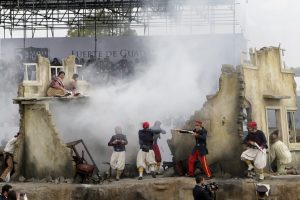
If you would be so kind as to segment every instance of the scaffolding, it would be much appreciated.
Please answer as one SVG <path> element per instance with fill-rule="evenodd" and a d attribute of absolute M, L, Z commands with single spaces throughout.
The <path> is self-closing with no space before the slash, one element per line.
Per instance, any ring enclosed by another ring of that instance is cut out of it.
<path fill-rule="evenodd" d="M 135 30 L 142 35 L 149 35 L 157 33 L 164 34 L 197 33 L 201 32 L 212 33 L 218 33 L 220 27 L 227 32 L 232 33 L 238 32 L 239 22 L 236 16 L 236 0 L 169 0 L 25 0 L 0 0 L 0 26 L 3 30 L 3 37 L 13 37 L 13 32 L 18 31 L 23 31 L 23 37 L 36 37 L 38 31 L 44 31 L 47 37 L 55 37 L 55 31 L 60 29 L 77 31 L 77 36 L 83 36 L 84 31 L 89 29 L 95 32 L 104 28 L 108 29 L 107 35 L 119 35 L 129 28 Z"/>

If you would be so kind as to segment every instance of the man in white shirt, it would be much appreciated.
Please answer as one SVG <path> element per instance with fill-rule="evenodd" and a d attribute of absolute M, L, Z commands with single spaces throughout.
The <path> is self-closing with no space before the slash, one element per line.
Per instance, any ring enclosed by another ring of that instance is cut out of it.
<path fill-rule="evenodd" d="M 282 175 L 289 174 L 293 173 L 286 169 L 287 164 L 291 163 L 292 159 L 291 153 L 290 152 L 288 148 L 283 142 L 279 140 L 279 132 L 280 131 L 276 130 L 270 134 L 270 142 L 271 144 L 270 149 L 270 153 L 271 163 L 275 161 L 275 164 L 277 168 L 277 173 Z"/>
<path fill-rule="evenodd" d="M 4 156 L 5 162 L 7 167 L 6 168 L 3 172 L 0 178 L 0 182 L 2 182 L 7 181 L 8 182 L 10 178 L 10 174 L 13 169 L 14 166 L 13 161 L 13 156 L 15 149 L 18 137 L 19 137 L 20 133 L 19 131 L 11 140 L 9 140 L 4 149 Z M 7 178 L 8 176 L 9 174 L 9 178 Z"/>

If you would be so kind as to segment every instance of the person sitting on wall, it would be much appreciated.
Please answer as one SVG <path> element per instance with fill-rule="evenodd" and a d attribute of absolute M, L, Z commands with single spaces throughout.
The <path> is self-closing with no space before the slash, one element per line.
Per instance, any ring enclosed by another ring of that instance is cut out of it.
<path fill-rule="evenodd" d="M 248 166 L 248 177 L 254 177 L 252 176 L 255 166 L 258 170 L 259 174 L 259 179 L 262 180 L 264 179 L 263 169 L 266 165 L 267 160 L 266 151 L 267 146 L 266 144 L 267 142 L 264 134 L 261 130 L 257 130 L 257 123 L 253 121 L 252 121 L 247 124 L 248 132 L 248 133 L 243 142 L 247 145 L 248 149 L 244 151 L 241 155 L 241 160 L 243 160 Z"/>
<path fill-rule="evenodd" d="M 270 157 L 271 167 L 273 172 L 278 172 L 276 173 L 280 175 L 293 174 L 297 174 L 297 170 L 296 169 L 292 170 L 288 170 L 286 169 L 287 165 L 288 164 L 292 162 L 292 157 L 291 153 L 288 148 L 286 144 L 279 140 L 279 130 L 276 130 L 272 132 L 270 136 L 270 144 L 271 142 L 270 149 Z"/>
<path fill-rule="evenodd" d="M 68 96 L 72 93 L 65 89 L 63 82 L 63 80 L 65 76 L 65 72 L 63 71 L 59 71 L 58 74 L 58 76 L 54 78 L 51 82 L 49 87 L 47 91 L 47 96 L 55 96 L 57 97 Z"/>
<path fill-rule="evenodd" d="M 128 143 L 126 136 L 127 135 L 122 134 L 122 130 L 121 127 L 117 126 L 116 128 L 115 126 L 115 135 L 113 135 L 108 143 L 108 146 L 113 146 L 114 150 L 111 156 L 110 165 L 111 168 L 116 170 L 116 180 L 118 181 L 124 169 L 125 165 L 125 145 L 129 144 Z"/>
<path fill-rule="evenodd" d="M 72 78 L 68 84 L 67 83 L 66 89 L 70 91 L 71 91 L 72 95 L 77 96 L 81 94 L 78 92 L 78 87 L 77 82 L 79 75 L 77 74 L 73 74 Z"/>
<path fill-rule="evenodd" d="M 6 167 L 1 176 L 0 177 L 0 182 L 8 182 L 10 181 L 10 177 L 11 173 L 13 170 L 14 166 L 13 159 L 13 155 L 15 151 L 16 145 L 17 142 L 20 134 L 20 132 L 19 132 L 10 140 L 9 140 L 4 149 L 4 158 Z"/>

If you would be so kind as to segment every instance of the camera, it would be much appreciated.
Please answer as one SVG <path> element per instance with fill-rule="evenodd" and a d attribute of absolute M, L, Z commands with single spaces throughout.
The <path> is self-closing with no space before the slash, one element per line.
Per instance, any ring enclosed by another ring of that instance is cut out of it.
<path fill-rule="evenodd" d="M 204 189 L 212 199 L 216 200 L 216 192 L 219 188 L 218 184 L 214 182 L 210 183 L 204 185 Z"/>
<path fill-rule="evenodd" d="M 209 183 L 205 185 L 205 190 L 211 191 L 215 191 L 219 189 L 219 187 L 217 183 L 213 182 L 211 183 Z"/>

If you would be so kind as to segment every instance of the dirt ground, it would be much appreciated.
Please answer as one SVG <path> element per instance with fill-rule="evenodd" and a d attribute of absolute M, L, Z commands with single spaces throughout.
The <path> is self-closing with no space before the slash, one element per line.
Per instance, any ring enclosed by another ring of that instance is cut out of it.
<path fill-rule="evenodd" d="M 192 200 L 192 188 L 194 187 L 195 183 L 193 178 L 185 177 L 159 177 L 155 179 L 147 176 L 143 180 L 131 179 L 122 179 L 118 181 L 113 180 L 107 181 L 101 184 L 78 184 L 56 183 L 48 183 L 26 182 L 22 183 L 12 182 L 11 184 L 17 192 L 26 192 L 29 200 L 51 200 L 55 199 L 68 200 L 107 200 L 112 200 L 116 199 L 125 200 L 174 200 Z M 228 179 L 211 179 L 206 182 L 215 182 L 220 186 L 216 193 L 217 199 L 226 200 L 248 200 L 257 199 L 256 192 L 257 184 L 265 184 L 271 187 L 270 188 L 269 199 L 284 200 L 296 200 L 300 199 L 300 176 L 283 176 L 279 177 L 267 177 L 265 181 L 260 182 L 250 179 L 242 179 L 238 178 Z"/>

